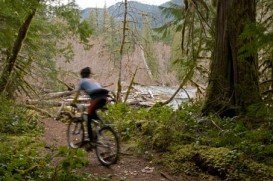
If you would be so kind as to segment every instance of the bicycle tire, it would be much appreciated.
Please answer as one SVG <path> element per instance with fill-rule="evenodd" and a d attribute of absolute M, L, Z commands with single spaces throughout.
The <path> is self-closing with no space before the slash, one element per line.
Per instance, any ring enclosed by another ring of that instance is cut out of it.
<path fill-rule="evenodd" d="M 84 139 L 84 126 L 83 122 L 76 122 L 71 120 L 69 123 L 67 131 L 67 138 L 68 146 L 71 148 L 78 148 L 82 146 Z"/>
<path fill-rule="evenodd" d="M 115 131 L 109 126 L 104 126 L 99 130 L 97 134 L 96 149 L 96 155 L 101 164 L 105 166 L 109 166 L 116 163 L 119 157 L 119 149 L 120 151 L 119 141 L 118 137 Z"/>

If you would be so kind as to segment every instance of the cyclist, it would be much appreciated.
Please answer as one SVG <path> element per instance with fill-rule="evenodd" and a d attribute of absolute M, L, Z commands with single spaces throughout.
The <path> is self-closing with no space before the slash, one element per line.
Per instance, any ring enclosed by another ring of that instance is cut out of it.
<path fill-rule="evenodd" d="M 83 91 L 87 94 L 88 94 L 91 99 L 90 104 L 88 107 L 88 117 L 87 126 L 89 139 L 91 142 L 95 141 L 93 136 L 91 124 L 92 119 L 96 119 L 97 117 L 96 110 L 101 108 L 105 105 L 107 100 L 107 96 L 109 92 L 108 90 L 102 88 L 102 86 L 97 82 L 92 79 L 91 80 L 91 75 L 92 75 L 90 67 L 85 67 L 80 71 L 81 79 L 78 88 L 77 87 L 77 92 L 73 101 L 70 105 L 75 106 L 75 104 L 81 91 Z"/>

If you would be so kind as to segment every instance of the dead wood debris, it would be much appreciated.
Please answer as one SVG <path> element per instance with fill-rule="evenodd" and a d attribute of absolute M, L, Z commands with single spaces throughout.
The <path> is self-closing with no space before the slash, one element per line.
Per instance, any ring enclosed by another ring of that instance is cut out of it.
<path fill-rule="evenodd" d="M 131 106 L 136 107 L 146 107 L 146 108 L 154 106 L 157 102 L 164 102 L 170 98 L 177 89 L 177 88 L 166 87 L 158 86 L 149 86 L 133 85 L 130 89 L 130 95 L 127 90 L 122 92 L 121 93 L 123 99 L 127 98 L 126 103 Z M 73 94 L 76 91 L 67 91 L 63 92 L 56 92 L 50 93 L 43 95 L 39 98 L 31 100 L 26 100 L 26 105 L 30 106 L 30 105 L 39 107 L 43 108 L 47 107 L 50 108 L 55 107 L 59 107 L 63 108 L 65 105 L 69 105 L 73 100 Z M 196 89 L 181 89 L 177 94 L 171 106 L 179 106 L 179 104 L 195 97 Z M 87 95 L 83 95 L 79 97 L 78 101 L 82 103 L 88 103 L 89 99 Z M 126 87 L 122 89 L 126 90 Z"/>

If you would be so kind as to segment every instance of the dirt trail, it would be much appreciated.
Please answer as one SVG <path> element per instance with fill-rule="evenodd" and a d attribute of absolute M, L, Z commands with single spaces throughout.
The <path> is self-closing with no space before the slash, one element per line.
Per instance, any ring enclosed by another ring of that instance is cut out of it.
<path fill-rule="evenodd" d="M 97 176 L 104 176 L 106 175 L 111 176 L 112 180 L 119 180 L 142 181 L 151 181 L 180 180 L 191 180 L 193 179 L 183 177 L 183 178 L 174 177 L 167 174 L 159 170 L 159 167 L 153 165 L 144 159 L 142 158 L 131 155 L 121 154 L 120 159 L 117 164 L 113 165 L 109 168 L 102 166 L 97 159 L 94 151 L 90 151 L 88 155 L 90 163 L 83 171 L 87 173 L 91 173 Z M 48 147 L 57 146 L 55 147 L 62 146 L 67 146 L 66 139 L 66 131 L 67 127 L 64 123 L 51 119 L 47 119 L 43 121 L 45 128 L 44 139 Z M 124 153 L 124 151 L 121 147 L 121 152 Z"/>

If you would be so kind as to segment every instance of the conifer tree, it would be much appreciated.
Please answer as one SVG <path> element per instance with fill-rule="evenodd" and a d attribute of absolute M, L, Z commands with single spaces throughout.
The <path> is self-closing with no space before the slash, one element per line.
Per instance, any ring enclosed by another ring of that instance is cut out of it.
<path fill-rule="evenodd" d="M 249 55 L 242 51 L 244 45 L 252 42 L 253 37 L 249 36 L 245 39 L 240 38 L 248 24 L 255 24 L 256 12 L 256 0 L 239 0 L 235 1 L 231 0 L 218 0 L 217 8 L 216 27 L 215 25 L 216 33 L 216 37 L 211 67 L 211 71 L 205 104 L 203 108 L 203 113 L 207 114 L 210 113 L 216 113 L 221 116 L 233 116 L 246 112 L 248 107 L 249 106 L 260 102 L 261 100 L 258 81 L 258 71 L 257 52 L 251 52 Z"/>

